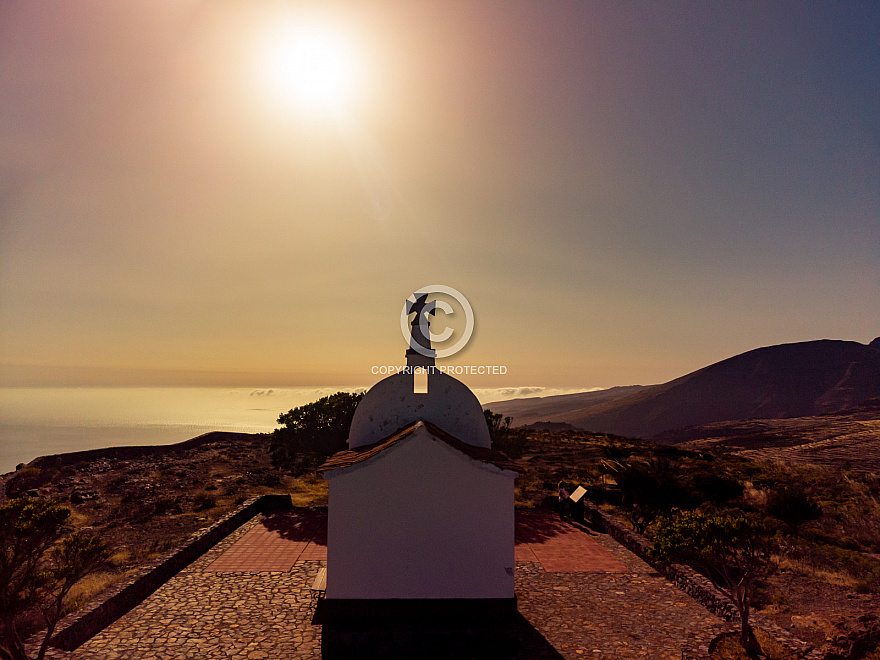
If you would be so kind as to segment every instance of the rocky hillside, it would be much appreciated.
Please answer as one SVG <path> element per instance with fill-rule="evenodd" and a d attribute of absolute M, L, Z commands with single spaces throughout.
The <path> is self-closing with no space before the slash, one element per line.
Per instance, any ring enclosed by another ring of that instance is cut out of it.
<path fill-rule="evenodd" d="M 117 573 L 139 564 L 179 543 L 199 528 L 207 526 L 249 497 L 272 492 L 289 492 L 298 505 L 326 502 L 326 487 L 321 478 L 311 475 L 296 479 L 274 468 L 270 463 L 267 436 L 257 434 L 212 432 L 184 442 L 171 445 L 109 448 L 40 457 L 15 472 L 0 476 L 0 505 L 10 498 L 22 495 L 55 499 L 71 509 L 74 526 L 105 538 L 113 550 Z"/>

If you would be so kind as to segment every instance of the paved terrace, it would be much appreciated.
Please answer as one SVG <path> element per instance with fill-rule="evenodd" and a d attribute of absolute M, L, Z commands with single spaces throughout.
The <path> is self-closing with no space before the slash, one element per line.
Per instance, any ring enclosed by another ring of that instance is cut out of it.
<path fill-rule="evenodd" d="M 315 622 L 315 607 L 309 588 L 320 568 L 326 565 L 326 513 L 302 509 L 259 516 L 244 525 L 161 587 L 152 596 L 75 651 L 67 653 L 52 648 L 49 657 L 59 660 L 222 659 L 277 660 L 281 658 L 321 658 L 322 626 Z M 606 535 L 586 531 L 543 511 L 518 510 L 516 524 L 516 590 L 520 616 L 516 626 L 521 658 L 669 658 L 702 657 L 712 637 L 731 628 Z"/>

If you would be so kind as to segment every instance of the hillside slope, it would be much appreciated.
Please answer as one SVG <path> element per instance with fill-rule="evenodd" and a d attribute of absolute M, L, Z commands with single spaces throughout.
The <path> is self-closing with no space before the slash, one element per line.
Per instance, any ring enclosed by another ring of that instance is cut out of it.
<path fill-rule="evenodd" d="M 804 417 L 843 410 L 880 395 L 880 337 L 867 345 L 851 341 L 823 340 L 786 344 L 756 349 L 727 359 L 663 384 L 639 390 L 626 396 L 580 409 L 546 408 L 548 414 L 542 415 L 537 406 L 529 410 L 532 420 L 563 422 L 591 431 L 648 438 L 667 430 L 728 420 Z M 503 410 L 503 405 L 495 404 L 492 409 Z M 515 416 L 516 423 L 528 423 Z"/>
<path fill-rule="evenodd" d="M 663 444 L 674 444 L 682 448 L 698 450 L 716 449 L 767 462 L 779 461 L 786 464 L 808 464 L 867 473 L 880 473 L 880 396 L 843 411 L 814 416 L 777 419 L 756 419 L 719 422 L 669 431 L 657 435 L 652 439 Z"/>
<path fill-rule="evenodd" d="M 582 392 L 571 394 L 523 398 L 486 403 L 483 407 L 506 416 L 511 416 L 513 425 L 524 426 L 543 421 L 553 420 L 558 422 L 562 419 L 573 414 L 586 414 L 597 407 L 649 388 L 650 386 L 633 385 L 629 386 L 614 387 L 602 390 Z"/>

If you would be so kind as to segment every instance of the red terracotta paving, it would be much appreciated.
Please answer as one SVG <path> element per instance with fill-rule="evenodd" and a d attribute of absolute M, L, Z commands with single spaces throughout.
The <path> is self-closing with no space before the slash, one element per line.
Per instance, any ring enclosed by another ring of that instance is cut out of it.
<path fill-rule="evenodd" d="M 539 510 L 518 510 L 516 512 L 516 536 L 515 557 L 517 561 L 539 561 L 546 572 L 598 572 L 625 573 L 629 570 L 592 537 L 581 529 L 547 512 Z M 529 559 L 529 551 L 535 559 Z"/>
<path fill-rule="evenodd" d="M 528 543 L 517 543 L 515 546 L 515 562 L 540 562 L 531 547 Z"/>
<path fill-rule="evenodd" d="M 279 512 L 266 516 L 205 569 L 209 571 L 250 572 L 271 571 L 286 572 L 291 570 L 297 561 L 312 560 L 327 560 L 326 537 L 326 513 L 306 510 L 293 512 Z"/>
<path fill-rule="evenodd" d="M 290 571 L 297 561 L 327 560 L 326 513 L 320 511 L 300 510 L 293 512 L 278 512 L 265 517 L 215 560 L 206 570 L 235 572 Z M 516 510 L 516 530 L 515 561 L 539 562 L 547 572 L 601 572 L 624 573 L 628 570 L 601 545 L 584 531 L 548 512 L 537 510 Z"/>

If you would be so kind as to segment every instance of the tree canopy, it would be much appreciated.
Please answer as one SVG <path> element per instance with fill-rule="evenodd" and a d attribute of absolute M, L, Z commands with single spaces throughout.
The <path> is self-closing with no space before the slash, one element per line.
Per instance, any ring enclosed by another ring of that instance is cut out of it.
<path fill-rule="evenodd" d="M 7 660 L 27 660 L 20 631 L 22 620 L 30 611 L 39 610 L 47 627 L 46 633 L 37 657 L 43 659 L 56 624 L 64 613 L 64 600 L 73 586 L 84 577 L 102 567 L 110 555 L 102 540 L 80 533 L 73 533 L 62 539 L 68 529 L 66 525 L 71 511 L 50 500 L 23 497 L 12 500 L 0 508 L 0 636 L 0 658 Z"/>
<path fill-rule="evenodd" d="M 281 468 L 294 472 L 312 466 L 319 460 L 345 448 L 349 430 L 356 407 L 364 395 L 359 393 L 338 392 L 313 402 L 293 409 L 280 415 L 277 422 L 285 426 L 274 431 L 270 440 L 270 452 L 273 464 Z"/>
<path fill-rule="evenodd" d="M 754 648 L 754 641 L 749 624 L 750 603 L 756 582 L 759 578 L 771 572 L 770 554 L 774 547 L 773 535 L 762 522 L 740 515 L 731 516 L 692 511 L 673 518 L 663 518 L 657 523 L 652 554 L 662 561 L 687 563 L 705 575 L 735 604 L 741 618 L 740 643 L 747 649 Z"/>

